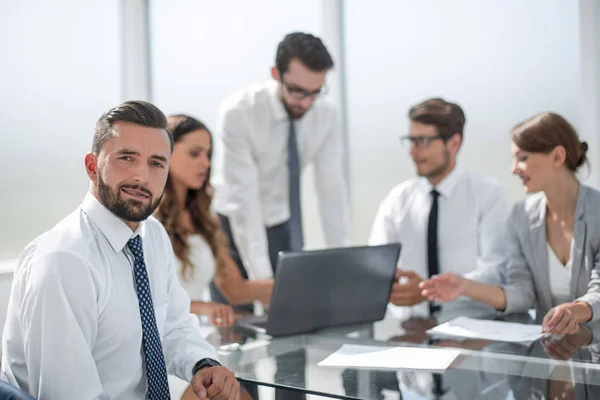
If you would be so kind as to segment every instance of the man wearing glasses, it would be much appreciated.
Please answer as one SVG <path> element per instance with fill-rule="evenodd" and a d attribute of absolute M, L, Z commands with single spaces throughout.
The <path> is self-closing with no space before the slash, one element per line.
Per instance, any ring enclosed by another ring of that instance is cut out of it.
<path fill-rule="evenodd" d="M 409 111 L 410 125 L 409 134 L 401 138 L 410 150 L 410 155 L 415 165 L 418 178 L 404 182 L 395 187 L 381 204 L 372 228 L 369 243 L 375 245 L 396 242 L 402 243 L 403 247 L 390 301 L 397 306 L 415 307 L 410 309 L 412 316 L 434 317 L 439 309 L 438 305 L 426 302 L 418 285 L 423 279 L 439 273 L 448 272 L 461 273 L 475 279 L 494 284 L 501 284 L 506 258 L 504 243 L 505 224 L 510 208 L 508 196 L 499 183 L 477 173 L 461 169 L 457 165 L 457 155 L 464 138 L 465 115 L 460 106 L 435 97 L 414 106 Z M 444 315 L 453 315 L 452 308 L 456 311 L 467 308 L 468 315 L 479 316 L 493 312 L 465 299 L 459 299 L 455 302 L 444 304 Z M 426 325 L 435 324 L 435 319 L 423 320 Z"/>
<path fill-rule="evenodd" d="M 228 97 L 221 105 L 217 125 L 217 138 L 213 181 L 215 185 L 214 207 L 221 219 L 223 229 L 228 236 L 232 252 L 244 277 L 248 279 L 264 279 L 273 277 L 279 251 L 302 250 L 304 242 L 300 200 L 300 178 L 302 169 L 312 163 L 315 170 L 315 182 L 326 241 L 331 247 L 348 245 L 349 217 L 347 186 L 343 169 L 343 144 L 335 107 L 318 98 L 326 93 L 325 77 L 334 64 L 331 56 L 320 39 L 308 33 L 295 32 L 287 35 L 279 44 L 276 55 L 276 65 L 270 70 L 273 80 L 244 89 Z M 212 292 L 215 301 L 225 301 L 213 285 Z"/>

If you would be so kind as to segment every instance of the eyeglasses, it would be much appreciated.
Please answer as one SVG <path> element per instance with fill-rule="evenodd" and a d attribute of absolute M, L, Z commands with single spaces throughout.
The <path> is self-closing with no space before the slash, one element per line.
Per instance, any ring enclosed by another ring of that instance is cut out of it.
<path fill-rule="evenodd" d="M 447 141 L 454 134 L 441 134 L 434 136 L 410 136 L 408 135 L 400 137 L 402 144 L 408 147 L 413 144 L 418 148 L 425 148 L 429 146 L 432 141 L 436 140 L 440 140 Z"/>
<path fill-rule="evenodd" d="M 308 91 L 299 87 L 291 86 L 287 83 L 281 80 L 282 85 L 290 95 L 293 98 L 297 100 L 303 100 L 307 98 L 311 98 L 314 99 L 320 96 L 324 95 L 328 93 L 328 88 L 324 82 L 323 86 L 319 89 L 314 91 Z"/>

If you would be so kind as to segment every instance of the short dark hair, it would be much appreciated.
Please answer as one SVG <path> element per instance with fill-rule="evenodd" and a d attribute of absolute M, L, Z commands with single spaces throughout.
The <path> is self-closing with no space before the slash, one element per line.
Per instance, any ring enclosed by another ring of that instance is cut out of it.
<path fill-rule="evenodd" d="M 573 173 L 587 161 L 587 155 L 588 145 L 585 141 L 581 141 L 572 125 L 564 117 L 552 112 L 542 112 L 516 125 L 511 132 L 511 138 L 515 145 L 520 149 L 527 152 L 536 153 L 550 153 L 556 146 L 564 146 L 566 153 L 566 157 L 565 164 Z"/>
<path fill-rule="evenodd" d="M 334 65 L 333 59 L 321 39 L 309 33 L 298 32 L 294 32 L 286 35 L 282 41 L 278 45 L 276 56 L 276 67 L 280 74 L 287 72 L 290 62 L 292 58 L 297 58 L 312 71 L 321 72 L 331 69 Z"/>
<path fill-rule="evenodd" d="M 115 132 L 112 128 L 113 124 L 118 121 L 123 121 L 138 124 L 147 127 L 165 129 L 168 135 L 172 152 L 173 148 L 173 139 L 167 128 L 167 119 L 163 112 L 151 103 L 143 101 L 127 101 L 104 113 L 98 120 L 96 124 L 92 147 L 92 153 L 98 154 L 106 142 L 115 136 Z"/>
<path fill-rule="evenodd" d="M 435 126 L 439 135 L 450 136 L 457 133 L 463 136 L 464 126 L 466 122 L 466 117 L 461 107 L 457 104 L 448 102 L 441 98 L 433 98 L 427 100 L 412 107 L 409 112 L 409 117 L 411 121 Z"/>

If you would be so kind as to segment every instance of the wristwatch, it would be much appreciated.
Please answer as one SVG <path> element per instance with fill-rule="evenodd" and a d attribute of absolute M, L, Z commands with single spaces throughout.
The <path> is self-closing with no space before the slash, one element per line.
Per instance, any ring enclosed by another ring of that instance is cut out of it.
<path fill-rule="evenodd" d="M 192 371 L 192 376 L 193 376 L 200 370 L 207 367 L 217 367 L 222 365 L 217 361 L 213 359 L 209 358 L 204 358 L 196 363 Z"/>

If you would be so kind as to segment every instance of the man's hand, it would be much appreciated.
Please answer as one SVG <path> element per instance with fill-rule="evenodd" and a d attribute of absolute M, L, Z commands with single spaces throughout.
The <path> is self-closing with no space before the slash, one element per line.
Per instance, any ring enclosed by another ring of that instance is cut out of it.
<path fill-rule="evenodd" d="M 405 271 L 398 269 L 395 275 L 390 298 L 391 303 L 397 306 L 412 306 L 422 302 L 426 299 L 422 295 L 419 285 L 423 280 L 419 275 L 412 271 Z"/>
<path fill-rule="evenodd" d="M 191 383 L 193 392 L 202 400 L 239 400 L 239 384 L 232 372 L 224 367 L 219 366 L 217 367 L 208 367 L 200 369 L 193 377 Z"/>

